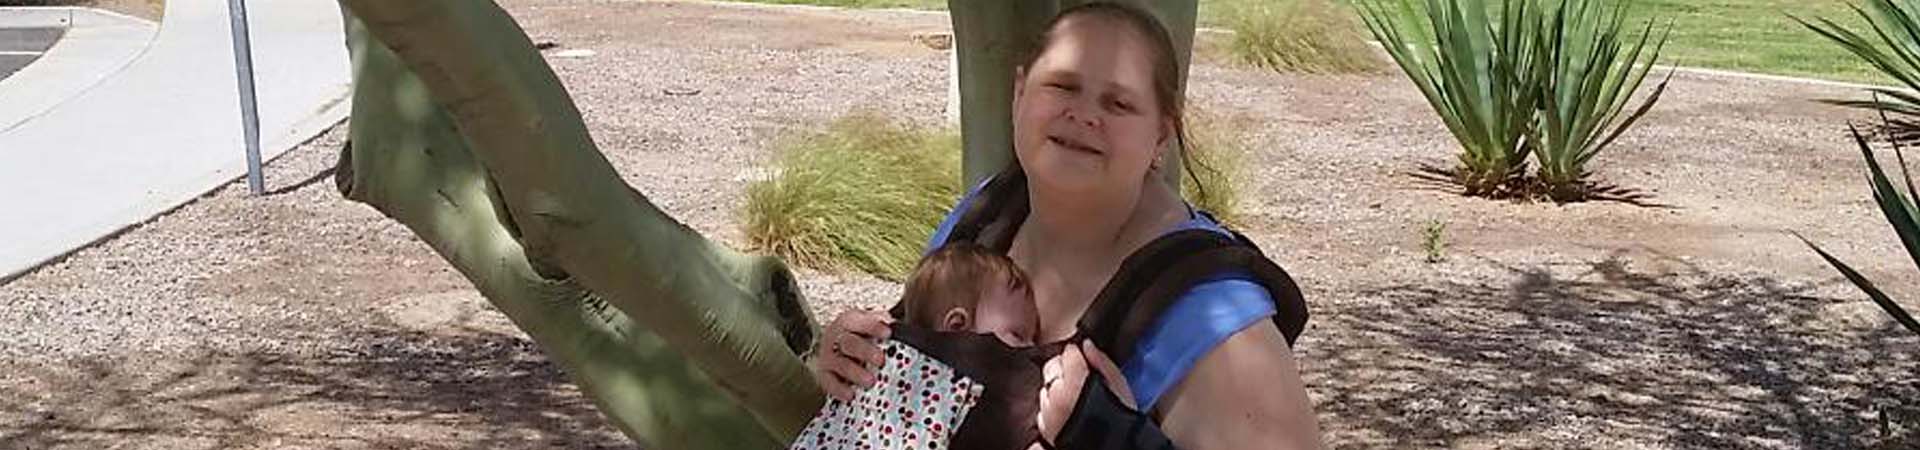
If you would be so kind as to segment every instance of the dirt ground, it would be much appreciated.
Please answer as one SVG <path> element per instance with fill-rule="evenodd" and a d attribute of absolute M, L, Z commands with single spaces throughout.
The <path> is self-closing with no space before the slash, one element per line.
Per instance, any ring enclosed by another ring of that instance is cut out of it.
<path fill-rule="evenodd" d="M 1787 232 L 1800 232 L 1866 272 L 1898 297 L 1920 293 L 1920 276 L 1872 205 L 1844 125 L 1867 117 L 1812 101 L 1859 95 L 1844 87 L 1678 74 L 1665 100 L 1593 168 L 1608 181 L 1648 192 L 1665 208 L 1599 202 L 1561 206 L 1466 199 L 1425 186 L 1409 175 L 1422 164 L 1447 164 L 1456 146 L 1402 76 L 1291 76 L 1202 63 L 1194 67 L 1189 96 L 1204 109 L 1249 123 L 1254 154 L 1241 227 L 1301 281 L 1314 317 L 1296 352 L 1329 444 L 1338 448 L 1904 448 L 1920 441 L 1917 343 Z M 630 448 L 526 339 L 405 228 L 335 193 L 328 171 L 343 139 L 342 126 L 269 165 L 270 197 L 252 198 L 236 184 L 0 288 L 0 448 Z M 505 1 L 534 39 L 597 52 L 591 57 L 549 59 L 573 93 L 600 146 L 626 177 L 664 209 L 716 239 L 736 244 L 744 180 L 768 160 L 767 143 L 785 130 L 817 125 L 859 107 L 930 125 L 943 120 L 946 56 L 912 42 L 913 33 L 946 29 L 945 16 L 893 11 L 853 12 L 598 0 Z M 803 285 L 823 318 L 849 306 L 887 304 L 899 287 L 866 276 L 805 273 Z M 1424 263 L 1420 230 L 1429 219 L 1447 222 L 1445 262 Z"/>
<path fill-rule="evenodd" d="M 165 0 L 88 0 L 83 3 L 88 6 L 110 10 L 143 18 L 158 21 L 164 16 L 165 6 Z"/>

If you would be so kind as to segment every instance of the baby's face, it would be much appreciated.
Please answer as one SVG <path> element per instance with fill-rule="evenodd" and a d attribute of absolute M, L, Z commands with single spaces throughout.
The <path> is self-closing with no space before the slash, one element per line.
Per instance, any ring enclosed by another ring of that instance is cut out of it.
<path fill-rule="evenodd" d="M 1038 333 L 1037 308 L 1033 301 L 1029 290 L 1023 285 L 1015 287 L 1001 279 L 987 287 L 976 310 L 971 332 L 994 334 L 1007 344 L 1016 347 L 1032 346 Z"/>

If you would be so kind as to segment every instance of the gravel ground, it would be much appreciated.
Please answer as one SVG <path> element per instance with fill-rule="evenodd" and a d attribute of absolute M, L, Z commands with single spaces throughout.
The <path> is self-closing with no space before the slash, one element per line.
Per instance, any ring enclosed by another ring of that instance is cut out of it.
<path fill-rule="evenodd" d="M 1654 194 L 1660 209 L 1605 202 L 1562 206 L 1467 200 L 1421 184 L 1408 175 L 1421 164 L 1446 164 L 1455 146 L 1412 88 L 1398 76 L 1288 76 L 1204 63 L 1194 67 L 1190 95 L 1200 107 L 1247 123 L 1255 158 L 1241 227 L 1294 273 L 1308 293 L 1315 320 L 1297 350 L 1329 444 L 1344 448 L 1900 448 L 1914 444 L 1920 417 L 1915 338 L 1897 329 L 1786 231 L 1804 232 L 1897 293 L 1920 292 L 1920 279 L 1870 203 L 1843 123 L 1865 117 L 1810 101 L 1856 95 L 1849 89 L 1680 74 L 1665 101 L 1594 168 L 1608 181 Z M 0 408 L 0 448 L 441 448 L 628 447 L 552 365 L 424 244 L 370 208 L 340 199 L 329 180 L 345 127 L 338 127 L 269 165 L 270 197 L 253 198 L 235 184 L 0 288 Z M 597 54 L 550 61 L 572 91 L 600 147 L 635 186 L 670 213 L 719 241 L 741 243 L 736 217 L 746 179 L 768 160 L 767 144 L 781 133 L 826 122 L 849 109 L 867 109 L 927 125 L 943 120 L 946 57 L 908 37 L 947 28 L 944 16 L 896 11 L 834 11 L 621 1 L 505 1 L 535 39 Z M 880 306 L 898 294 L 898 286 L 868 277 L 802 271 L 802 285 L 822 318 L 851 306 Z M 1423 263 L 1419 230 L 1428 219 L 1448 222 L 1446 262 Z"/>

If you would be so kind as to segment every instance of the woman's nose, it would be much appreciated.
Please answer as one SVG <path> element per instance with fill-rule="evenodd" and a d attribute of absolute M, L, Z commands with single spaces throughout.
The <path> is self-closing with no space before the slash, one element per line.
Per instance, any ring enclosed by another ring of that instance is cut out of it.
<path fill-rule="evenodd" d="M 1073 121 L 1089 128 L 1098 128 L 1101 119 L 1097 110 L 1083 102 L 1076 102 L 1067 108 L 1067 118 Z"/>

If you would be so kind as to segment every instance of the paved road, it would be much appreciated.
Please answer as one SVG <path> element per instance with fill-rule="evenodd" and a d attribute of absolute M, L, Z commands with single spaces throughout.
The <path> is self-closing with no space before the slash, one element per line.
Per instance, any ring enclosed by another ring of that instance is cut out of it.
<path fill-rule="evenodd" d="M 162 26 L 97 11 L 0 9 L 0 28 L 19 28 L 36 17 L 73 27 L 39 61 L 0 82 L 0 212 L 0 282 L 193 199 L 244 174 L 245 164 L 226 1 L 222 0 L 168 0 Z M 278 0 L 249 6 L 263 157 L 271 159 L 324 130 L 344 117 L 350 80 L 339 7 L 333 0 Z"/>
<path fill-rule="evenodd" d="M 0 79 L 4 79 L 35 61 L 64 34 L 65 28 L 59 27 L 38 27 L 34 28 L 0 28 Z"/>

